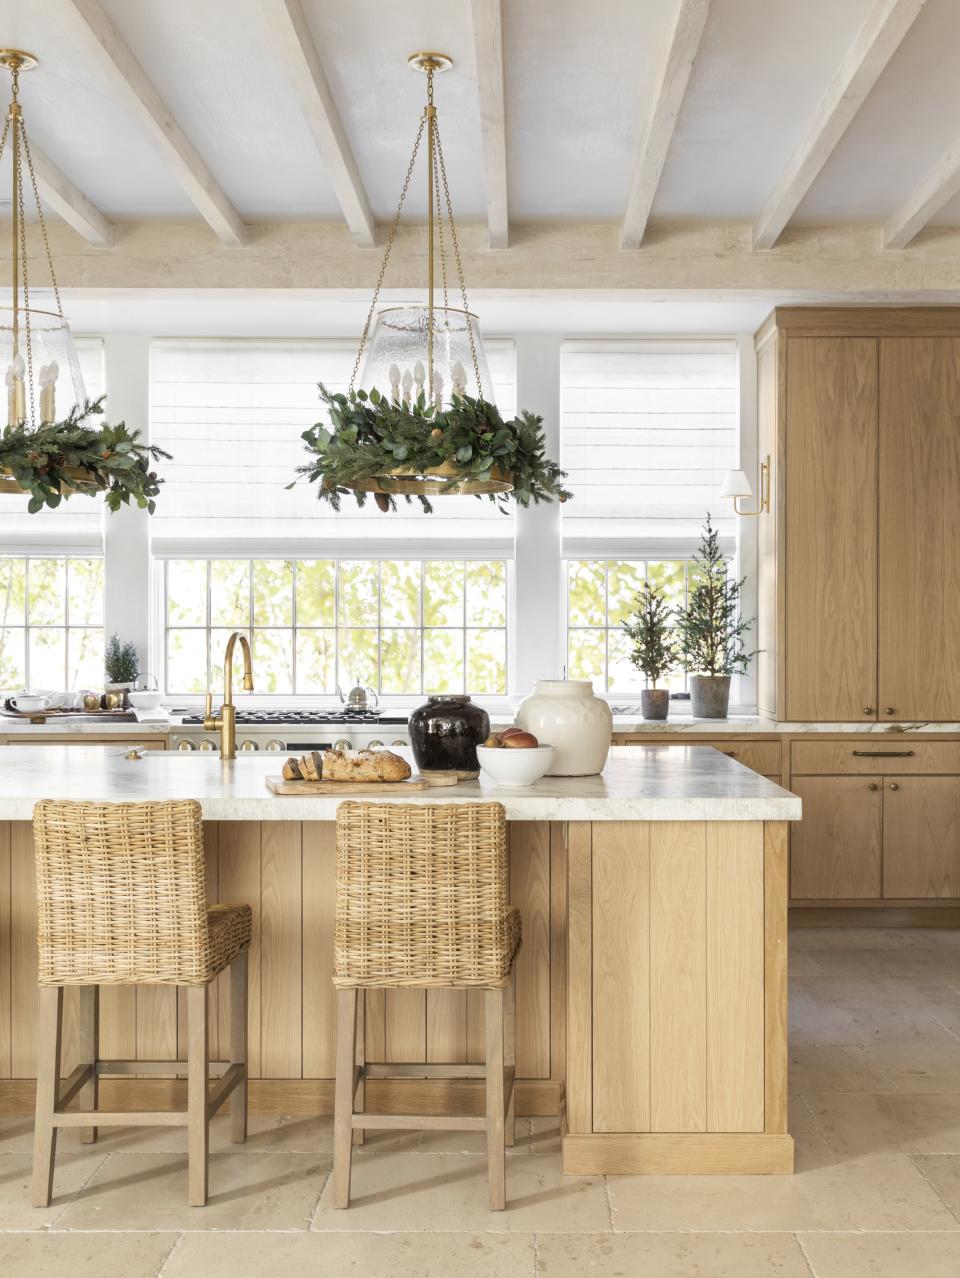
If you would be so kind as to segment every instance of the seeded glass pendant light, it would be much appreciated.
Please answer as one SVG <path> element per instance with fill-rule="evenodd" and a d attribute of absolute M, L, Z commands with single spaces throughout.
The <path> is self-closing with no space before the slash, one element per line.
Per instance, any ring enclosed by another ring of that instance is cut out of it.
<path fill-rule="evenodd" d="M 0 374 L 5 378 L 6 428 L 31 430 L 64 417 L 75 404 L 84 404 L 86 396 L 77 353 L 62 307 L 19 96 L 19 74 L 38 65 L 35 56 L 19 50 L 0 49 L 0 65 L 11 73 L 12 97 L 0 139 L 0 161 L 8 155 L 12 172 L 11 238 L 10 251 L 12 282 L 8 305 L 0 305 Z M 35 209 L 37 224 L 45 253 L 55 305 L 55 310 L 40 309 L 32 305 L 28 264 L 26 206 L 30 201 Z"/>
<path fill-rule="evenodd" d="M 457 235 L 434 102 L 434 75 L 449 69 L 453 62 L 445 54 L 417 53 L 408 60 L 409 65 L 427 76 L 427 97 L 354 368 L 354 383 L 365 391 L 375 388 L 385 397 L 410 403 L 422 392 L 429 403 L 444 408 L 460 393 L 494 403 L 493 388 L 476 316 L 469 311 Z M 375 310 L 405 201 L 424 134 L 426 140 L 427 226 L 427 303 Z M 449 306 L 448 253 L 452 254 L 460 306 Z M 438 303 L 436 269 L 438 257 L 442 303 Z"/>

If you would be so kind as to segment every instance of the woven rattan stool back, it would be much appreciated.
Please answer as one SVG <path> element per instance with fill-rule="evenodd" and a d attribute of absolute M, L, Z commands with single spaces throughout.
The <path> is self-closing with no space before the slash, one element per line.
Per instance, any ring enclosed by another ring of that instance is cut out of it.
<path fill-rule="evenodd" d="M 500 803 L 428 805 L 377 804 L 345 801 L 337 813 L 337 873 L 334 983 L 338 986 L 498 986 L 506 983 L 519 941 L 519 917 L 508 906 L 508 872 L 505 815 Z"/>
<path fill-rule="evenodd" d="M 128 803 L 89 803 L 44 800 L 34 807 L 34 821 L 38 910 L 38 980 L 43 985 L 73 985 L 125 983 L 202 984 L 211 978 L 201 806 L 195 801 Z"/>

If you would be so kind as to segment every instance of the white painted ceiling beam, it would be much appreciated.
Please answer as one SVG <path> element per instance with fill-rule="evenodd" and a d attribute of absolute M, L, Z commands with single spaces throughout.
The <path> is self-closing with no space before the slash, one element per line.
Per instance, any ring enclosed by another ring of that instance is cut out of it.
<path fill-rule="evenodd" d="M 272 39 L 281 56 L 355 242 L 360 246 L 372 247 L 377 239 L 375 221 L 361 177 L 335 102 L 322 67 L 299 0 L 261 0 L 261 7 Z"/>
<path fill-rule="evenodd" d="M 788 165 L 766 203 L 754 227 L 752 241 L 754 249 L 771 249 L 811 187 L 859 109 L 926 2 L 922 0 L 876 0 L 875 5 L 859 30 L 833 78 Z"/>
<path fill-rule="evenodd" d="M 30 153 L 40 195 L 44 202 L 87 241 L 95 246 L 108 247 L 114 243 L 115 228 L 84 194 L 75 186 L 37 145 L 30 141 Z"/>
<path fill-rule="evenodd" d="M 196 149 L 183 132 L 98 0 L 60 0 L 60 7 L 70 19 L 95 57 L 104 81 L 131 110 L 134 116 L 149 134 L 181 186 L 222 242 L 238 246 L 246 241 L 246 227 Z"/>
<path fill-rule="evenodd" d="M 960 139 L 943 154 L 936 164 L 884 226 L 882 233 L 883 247 L 889 249 L 903 249 L 960 190 Z"/>
<path fill-rule="evenodd" d="M 471 8 L 484 155 L 489 243 L 491 248 L 506 248 L 508 244 L 508 206 L 501 0 L 471 0 Z"/>
<path fill-rule="evenodd" d="M 658 91 L 648 117 L 644 122 L 626 209 L 620 229 L 620 248 L 637 249 L 642 243 L 705 24 L 710 0 L 679 0 L 677 17 L 664 60 Z"/>

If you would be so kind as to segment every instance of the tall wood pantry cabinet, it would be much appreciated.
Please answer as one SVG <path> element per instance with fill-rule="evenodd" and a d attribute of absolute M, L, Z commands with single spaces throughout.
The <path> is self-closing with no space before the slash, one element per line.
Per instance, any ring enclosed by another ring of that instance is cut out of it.
<path fill-rule="evenodd" d="M 797 308 L 777 308 L 757 332 L 760 456 L 772 456 L 771 514 L 759 518 L 759 707 L 779 721 L 877 722 L 960 721 L 960 308 Z"/>

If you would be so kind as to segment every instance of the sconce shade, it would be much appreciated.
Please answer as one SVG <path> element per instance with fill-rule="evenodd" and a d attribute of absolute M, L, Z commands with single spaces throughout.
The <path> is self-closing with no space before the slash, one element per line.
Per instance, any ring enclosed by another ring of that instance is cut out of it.
<path fill-rule="evenodd" d="M 752 493 L 752 487 L 743 469 L 727 471 L 720 489 L 720 496 L 730 498 L 750 497 Z"/>

